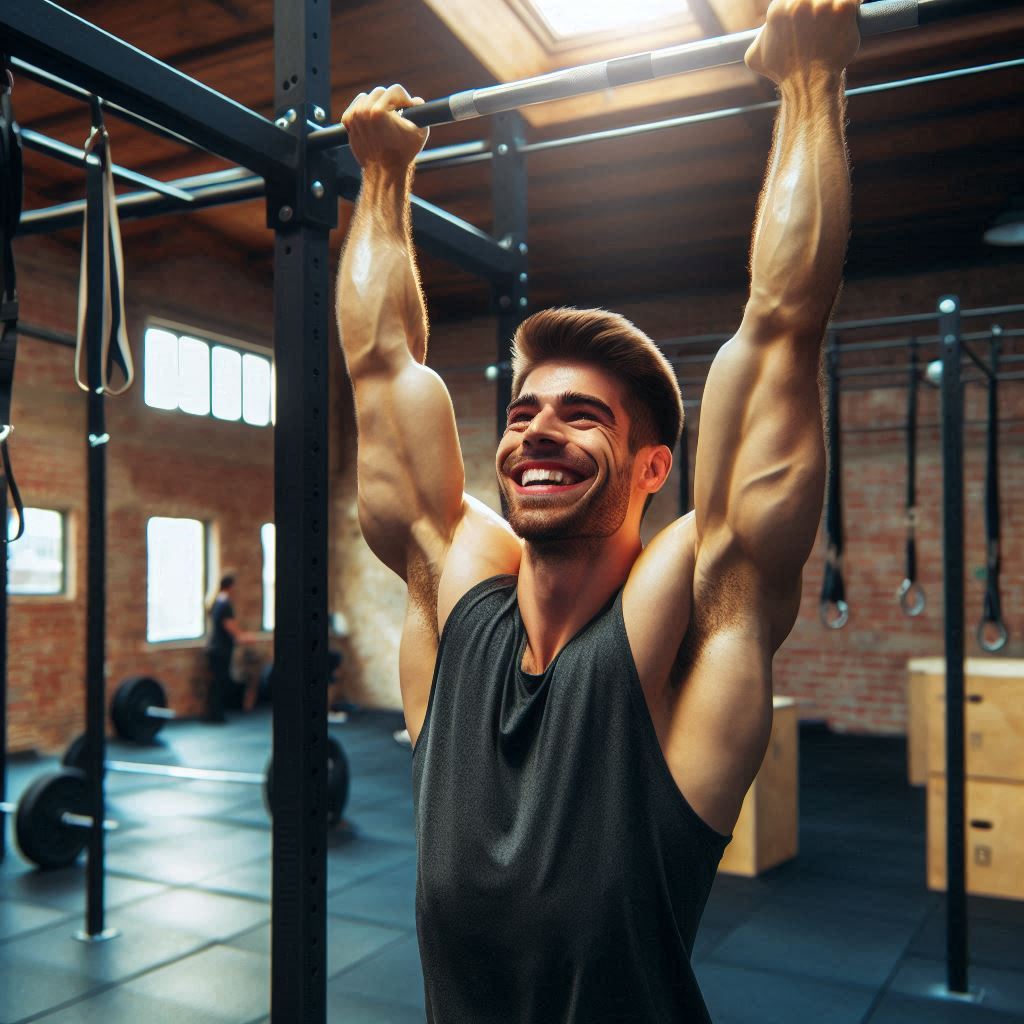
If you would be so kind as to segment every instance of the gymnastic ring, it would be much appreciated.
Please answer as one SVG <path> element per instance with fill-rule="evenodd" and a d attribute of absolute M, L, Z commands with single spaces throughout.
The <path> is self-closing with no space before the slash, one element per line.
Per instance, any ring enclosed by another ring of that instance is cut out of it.
<path fill-rule="evenodd" d="M 849 606 L 843 599 L 834 602 L 824 601 L 819 604 L 819 613 L 821 621 L 828 629 L 838 630 L 844 627 L 849 619 Z M 832 616 L 829 611 L 834 606 L 837 615 Z"/>
<path fill-rule="evenodd" d="M 1008 639 L 1008 632 L 1004 624 L 997 620 L 984 620 L 978 624 L 977 638 L 979 646 L 987 653 L 996 653 L 1004 648 Z M 998 630 L 995 639 L 991 640 L 987 637 L 986 627 L 994 627 Z"/>
<path fill-rule="evenodd" d="M 6 442 L 14 430 L 13 425 L 5 424 L 0 426 L 0 444 Z"/>
<path fill-rule="evenodd" d="M 926 606 L 926 595 L 921 585 L 915 580 L 905 578 L 902 582 L 897 593 L 901 608 L 908 617 L 917 617 L 923 612 Z"/>

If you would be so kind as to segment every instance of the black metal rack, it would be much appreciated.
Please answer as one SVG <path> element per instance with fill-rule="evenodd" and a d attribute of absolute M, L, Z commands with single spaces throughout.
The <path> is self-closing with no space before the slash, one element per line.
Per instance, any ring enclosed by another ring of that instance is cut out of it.
<path fill-rule="evenodd" d="M 275 520 L 278 526 L 275 659 L 279 678 L 274 709 L 275 814 L 273 827 L 272 1020 L 284 1024 L 321 1024 L 326 1020 L 326 813 L 324 754 L 327 743 L 326 692 L 320 683 L 327 671 L 328 516 L 327 497 L 328 350 L 331 297 L 328 234 L 337 221 L 337 197 L 355 198 L 360 172 L 348 151 L 315 152 L 306 144 L 318 111 L 329 110 L 330 5 L 313 0 L 275 1 L 275 122 L 265 118 L 46 0 L 25 0 L 0 12 L 8 53 L 38 79 L 76 95 L 103 97 L 103 107 L 168 137 L 205 149 L 254 173 L 258 178 L 212 185 L 216 202 L 231 188 L 267 196 L 267 224 L 274 232 L 274 330 L 278 401 L 275 431 Z M 521 155 L 522 123 L 514 114 L 496 121 L 494 202 L 498 239 L 430 204 L 414 200 L 413 224 L 417 245 L 487 280 L 498 316 L 498 361 L 508 361 L 508 339 L 527 309 L 525 172 Z M 90 563 L 89 599 L 96 625 L 88 637 L 88 722 L 93 754 L 101 769 L 105 709 L 102 678 L 103 556 Z M 86 937 L 103 933 L 102 770 L 97 770 L 89 854 Z M 90 511 L 102 540 L 102 455 L 89 450 L 94 485 Z M 196 208 L 202 203 L 159 194 L 138 213 L 160 214 L 173 205 Z M 102 397 L 90 395 L 90 434 L 102 435 Z M 505 382 L 498 390 L 499 416 L 507 403 Z"/>

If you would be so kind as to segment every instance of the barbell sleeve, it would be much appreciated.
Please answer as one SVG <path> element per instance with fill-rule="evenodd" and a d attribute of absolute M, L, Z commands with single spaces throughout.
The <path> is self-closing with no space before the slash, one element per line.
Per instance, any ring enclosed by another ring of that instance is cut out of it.
<path fill-rule="evenodd" d="M 560 70 L 513 82 L 463 91 L 402 110 L 403 116 L 412 123 L 422 127 L 455 122 L 518 109 L 528 105 L 561 99 L 692 71 L 741 62 L 760 29 L 746 31 Z M 957 15 L 979 12 L 980 8 L 1008 6 L 1010 0 L 879 0 L 863 5 L 858 13 L 858 25 L 863 38 L 911 28 Z M 347 144 L 347 131 L 341 123 L 311 132 L 308 139 L 311 149 L 321 150 Z"/>

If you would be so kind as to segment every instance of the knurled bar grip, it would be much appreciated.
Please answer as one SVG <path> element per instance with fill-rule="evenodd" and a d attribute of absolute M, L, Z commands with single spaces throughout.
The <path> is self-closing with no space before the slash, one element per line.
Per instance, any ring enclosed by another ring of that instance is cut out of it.
<path fill-rule="evenodd" d="M 404 110 L 403 115 L 410 122 L 422 127 L 470 119 L 517 109 L 521 107 L 681 73 L 741 62 L 760 29 L 752 30 L 562 70 L 514 82 L 460 92 Z M 857 16 L 862 38 L 915 27 L 919 24 L 919 3 L 941 6 L 944 0 L 880 0 L 862 6 Z M 341 124 L 313 132 L 308 140 L 312 148 L 321 149 L 346 143 L 347 133 Z"/>

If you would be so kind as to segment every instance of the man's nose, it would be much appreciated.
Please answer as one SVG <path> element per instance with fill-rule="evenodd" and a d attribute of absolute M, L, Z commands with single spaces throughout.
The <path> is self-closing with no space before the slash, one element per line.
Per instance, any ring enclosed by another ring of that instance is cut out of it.
<path fill-rule="evenodd" d="M 561 421 L 550 407 L 546 407 L 539 410 L 530 421 L 524 433 L 524 443 L 531 444 L 558 444 L 564 442 L 563 426 Z"/>

